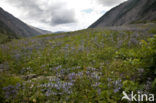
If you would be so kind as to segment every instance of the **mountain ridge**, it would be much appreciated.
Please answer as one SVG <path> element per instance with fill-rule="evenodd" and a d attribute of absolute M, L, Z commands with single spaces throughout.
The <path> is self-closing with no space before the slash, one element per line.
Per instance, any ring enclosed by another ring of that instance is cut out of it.
<path fill-rule="evenodd" d="M 46 30 L 44 33 L 44 29 L 42 32 L 35 29 L 31 27 L 19 19 L 15 17 L 11 14 L 7 12 L 0 7 L 0 24 L 1 22 L 0 29 L 1 27 L 0 33 L 3 34 L 8 35 L 10 36 L 10 32 L 12 34 L 11 36 L 18 37 L 27 37 L 34 36 L 44 34 L 48 33 L 47 32 Z M 9 34 L 8 33 L 9 30 Z"/>
<path fill-rule="evenodd" d="M 122 25 L 129 24 L 137 22 L 151 21 L 156 20 L 156 0 L 128 0 L 113 8 L 109 11 L 107 12 L 95 22 L 91 25 L 88 27 L 91 28 L 101 27 L 108 26 L 117 26 Z"/>

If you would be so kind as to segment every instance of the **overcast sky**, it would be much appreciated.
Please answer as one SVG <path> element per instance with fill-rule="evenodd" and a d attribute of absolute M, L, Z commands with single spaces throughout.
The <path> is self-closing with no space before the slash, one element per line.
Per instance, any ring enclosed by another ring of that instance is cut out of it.
<path fill-rule="evenodd" d="M 49 30 L 54 32 L 59 31 L 72 31 L 86 28 L 94 22 L 100 17 L 107 11 L 111 9 L 113 7 L 127 0 L 0 0 L 0 7 L 12 14 L 23 21 L 28 24 L 42 29 Z"/>

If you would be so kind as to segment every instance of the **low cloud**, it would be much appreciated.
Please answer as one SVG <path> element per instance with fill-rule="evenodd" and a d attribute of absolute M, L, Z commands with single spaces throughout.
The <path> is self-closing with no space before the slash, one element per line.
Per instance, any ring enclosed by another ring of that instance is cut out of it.
<path fill-rule="evenodd" d="M 114 6 L 115 5 L 123 2 L 127 0 L 97 0 L 98 2 L 99 3 L 103 5 L 104 6 Z"/>
<path fill-rule="evenodd" d="M 76 21 L 75 17 L 75 13 L 73 9 L 70 9 L 66 7 L 66 4 L 60 1 L 61 2 L 53 2 L 49 0 L 45 1 L 41 0 L 7 0 L 7 2 L 11 5 L 20 9 L 25 13 L 23 13 L 25 17 L 25 18 L 44 23 L 54 26 L 64 24 L 75 23 Z"/>

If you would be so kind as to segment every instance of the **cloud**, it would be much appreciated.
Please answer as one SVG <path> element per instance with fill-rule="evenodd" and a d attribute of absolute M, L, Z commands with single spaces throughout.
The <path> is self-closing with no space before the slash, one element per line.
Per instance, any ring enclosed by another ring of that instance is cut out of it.
<path fill-rule="evenodd" d="M 74 9 L 70 9 L 66 7 L 66 3 L 59 1 L 61 2 L 54 2 L 50 0 L 45 0 L 47 1 L 43 0 L 7 0 L 7 2 L 11 5 L 16 7 L 22 10 L 23 12 L 24 10 L 23 16 L 24 14 L 24 18 L 29 19 L 40 22 L 48 24 L 53 26 L 56 25 L 66 24 L 70 23 L 74 23 L 76 22 Z"/>
<path fill-rule="evenodd" d="M 105 13 L 113 7 L 119 4 L 125 0 L 0 0 L 0 6 L 5 10 L 12 14 L 16 17 L 28 24 L 39 28 L 55 32 L 56 31 L 73 31 L 87 28 L 87 27 L 93 23 Z"/>
<path fill-rule="evenodd" d="M 98 0 L 96 1 L 104 6 L 113 6 L 122 2 L 127 1 L 125 0 Z"/>
<path fill-rule="evenodd" d="M 75 17 L 75 13 L 74 10 L 70 9 L 66 9 L 62 8 L 63 9 L 59 9 L 53 10 L 53 11 L 51 15 L 52 15 L 52 17 L 50 21 L 51 25 L 57 25 L 64 24 L 75 23 L 76 21 Z"/>

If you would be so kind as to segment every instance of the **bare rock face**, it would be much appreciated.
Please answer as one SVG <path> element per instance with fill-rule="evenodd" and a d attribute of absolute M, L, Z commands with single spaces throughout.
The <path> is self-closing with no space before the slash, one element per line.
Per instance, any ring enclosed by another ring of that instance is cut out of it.
<path fill-rule="evenodd" d="M 116 7 L 115 7 L 102 16 L 102 17 L 90 26 L 89 28 L 94 28 L 108 26 L 116 26 L 128 24 L 140 22 L 152 21 L 156 20 L 156 0 L 129 0 L 125 2 Z"/>
<path fill-rule="evenodd" d="M 46 34 L 47 32 L 44 31 L 40 32 L 41 30 L 40 31 L 29 26 L 17 18 L 5 11 L 1 8 L 0 9 L 0 33 L 3 34 L 9 34 L 9 36 L 12 35 L 10 36 L 21 37 L 28 37 L 42 34 Z"/>

